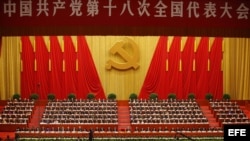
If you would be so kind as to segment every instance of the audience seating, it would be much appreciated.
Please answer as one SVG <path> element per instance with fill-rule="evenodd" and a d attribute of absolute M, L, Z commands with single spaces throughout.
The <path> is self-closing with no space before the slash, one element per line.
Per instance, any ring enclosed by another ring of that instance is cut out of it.
<path fill-rule="evenodd" d="M 72 101 L 68 100 L 60 100 L 48 102 L 48 103 L 43 114 L 43 116 L 40 123 L 41 127 L 48 128 L 50 129 L 55 127 L 59 127 L 64 129 L 69 127 L 71 131 L 73 128 L 80 127 L 78 126 L 85 128 L 85 127 L 92 128 L 96 127 L 97 124 L 99 127 L 107 128 L 109 127 L 113 128 L 117 128 L 118 124 L 117 105 L 117 101 L 113 100 L 89 100 L 83 99 L 85 100 L 76 100 Z"/>
<path fill-rule="evenodd" d="M 27 124 L 33 111 L 34 107 L 34 101 L 26 100 L 26 99 L 24 100 L 19 100 L 21 101 L 14 100 L 8 101 L 6 106 L 4 107 L 3 111 L 0 115 L 0 124 Z"/>
<path fill-rule="evenodd" d="M 222 128 L 206 128 L 208 129 L 200 128 L 186 128 L 188 129 L 180 128 L 176 128 L 178 129 L 173 129 L 167 130 L 169 129 L 158 130 L 160 131 L 147 129 L 139 130 L 135 130 L 132 135 L 130 131 L 125 131 L 123 132 L 115 130 L 106 130 L 108 131 L 102 130 L 95 130 L 94 133 L 94 137 L 96 138 L 109 137 L 159 137 L 173 137 L 177 135 L 179 134 L 177 133 L 182 133 L 190 137 L 215 137 L 213 136 L 219 137 L 223 137 L 223 132 Z M 61 138 L 66 137 L 75 137 L 73 138 L 80 137 L 88 137 L 88 132 L 90 132 L 86 129 L 77 128 L 79 129 L 71 130 L 64 130 L 66 131 L 58 130 L 38 129 L 22 130 L 18 130 L 16 133 L 21 137 L 30 137 L 34 138 L 51 137 Z"/>
<path fill-rule="evenodd" d="M 168 127 L 183 127 L 187 128 L 191 126 L 193 126 L 197 128 L 203 128 L 201 127 L 208 128 L 209 126 L 208 121 L 204 115 L 203 114 L 199 106 L 195 100 L 179 100 L 173 99 L 155 100 L 138 99 L 130 101 L 129 100 L 130 114 L 131 122 L 132 126 L 132 130 L 135 130 L 135 128 L 144 128 L 144 129 L 150 126 L 150 128 L 163 128 L 167 126 Z"/>
<path fill-rule="evenodd" d="M 26 100 L 16 101 L 8 101 L 3 110 L 0 116 L 0 124 L 1 128 L 12 128 L 11 125 L 18 127 L 16 131 L 21 137 L 67 137 L 87 137 L 89 129 L 94 129 L 96 137 L 100 137 L 131 136 L 130 133 L 135 137 L 146 136 L 144 137 L 156 136 L 161 137 L 172 136 L 181 133 L 190 136 L 223 136 L 223 125 L 226 124 L 241 124 L 239 123 L 249 124 L 250 121 L 241 109 L 237 102 L 229 101 L 223 101 L 213 100 L 209 102 L 211 110 L 217 120 L 221 124 L 220 128 L 211 128 L 206 117 L 205 117 L 196 100 L 180 99 L 181 100 L 173 99 L 152 100 L 144 99 L 129 100 L 129 104 L 131 128 L 125 129 L 127 130 L 118 131 L 118 109 L 116 100 L 90 100 L 86 99 L 72 100 L 63 100 L 49 101 L 46 106 L 40 122 L 39 128 L 27 128 L 27 123 L 30 119 L 31 115 L 34 110 L 34 101 Z"/>
<path fill-rule="evenodd" d="M 210 107 L 213 113 L 220 125 L 221 126 L 223 126 L 225 124 L 249 124 L 250 122 L 250 121 L 248 118 L 237 103 L 238 102 L 235 102 L 227 100 L 226 101 L 222 100 L 213 100 L 209 102 Z"/>

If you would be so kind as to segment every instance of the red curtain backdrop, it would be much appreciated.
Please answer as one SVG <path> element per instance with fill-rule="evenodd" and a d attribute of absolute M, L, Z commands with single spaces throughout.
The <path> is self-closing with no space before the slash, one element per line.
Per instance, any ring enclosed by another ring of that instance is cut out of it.
<path fill-rule="evenodd" d="M 208 89 L 208 67 L 209 47 L 209 38 L 207 37 L 202 37 L 198 46 L 198 48 L 196 52 L 195 61 L 196 59 L 196 91 L 197 89 L 196 94 L 197 99 L 204 99 L 205 97 L 204 95 L 209 92 Z"/>
<path fill-rule="evenodd" d="M 168 53 L 168 68 L 169 68 L 167 72 L 169 77 L 168 76 L 168 81 L 170 81 L 169 86 L 170 87 L 169 92 L 165 92 L 165 95 L 171 93 L 175 93 L 177 96 L 177 98 L 181 98 L 182 94 L 182 71 L 180 66 L 181 54 L 181 37 L 174 37 L 174 38 L 170 47 L 170 49 Z M 167 96 L 164 97 L 167 98 Z"/>
<path fill-rule="evenodd" d="M 167 65 L 167 42 L 168 38 L 164 36 L 163 36 L 161 37 L 160 37 L 157 45 L 148 71 L 143 85 L 140 93 L 139 98 L 146 99 L 148 99 L 151 92 L 152 93 L 156 93 L 160 94 L 158 96 L 159 99 L 163 99 L 166 98 L 166 92 L 168 91 L 170 82 L 168 80 L 168 74 L 166 73 Z"/>
<path fill-rule="evenodd" d="M 63 75 L 64 77 L 63 68 L 63 64 L 62 59 L 63 61 L 63 54 L 60 45 L 56 36 L 51 36 L 50 39 L 50 56 L 51 64 L 50 81 L 50 93 L 52 93 L 56 95 L 56 98 L 61 99 L 62 99 L 66 98 L 64 94 L 63 93 Z"/>
<path fill-rule="evenodd" d="M 104 99 L 105 97 L 104 91 L 97 73 L 90 51 L 85 38 L 84 36 L 79 36 L 77 37 L 78 45 L 78 52 L 77 56 L 78 60 L 78 77 L 77 75 L 78 81 L 78 93 L 80 98 L 86 98 L 88 93 L 92 93 L 95 94 L 96 98 Z"/>
<path fill-rule="evenodd" d="M 63 55 L 64 53 L 65 67 L 64 77 L 65 82 L 65 86 L 62 88 L 65 88 L 63 96 L 64 95 L 68 95 L 70 93 L 75 93 L 77 98 L 78 98 L 77 89 L 77 80 L 76 63 L 76 54 L 77 54 L 73 43 L 70 36 L 64 36 L 64 50 L 65 48 Z"/>
<path fill-rule="evenodd" d="M 22 62 L 21 79 L 21 94 L 22 98 L 29 98 L 30 94 L 32 93 L 36 93 L 37 87 L 35 79 L 35 71 L 34 64 L 35 54 L 32 45 L 28 36 L 22 36 L 21 39 L 22 45 L 22 49 L 21 58 Z"/>
<path fill-rule="evenodd" d="M 194 64 L 195 64 L 195 60 L 194 46 L 195 38 L 193 37 L 188 37 L 185 45 L 181 56 L 182 62 L 182 72 L 183 70 L 182 76 L 183 82 L 182 86 L 183 88 L 183 95 L 180 97 L 184 98 L 187 98 L 187 95 L 190 93 L 196 93 L 196 78 Z"/>
<path fill-rule="evenodd" d="M 49 53 L 47 49 L 46 45 L 42 36 L 36 36 L 35 39 L 36 52 L 35 53 L 35 58 L 37 61 L 37 71 L 34 72 L 35 76 L 36 92 L 37 93 L 39 94 L 39 98 L 42 99 L 46 99 L 49 92 L 49 57 Z"/>
<path fill-rule="evenodd" d="M 223 73 L 221 68 L 222 62 L 221 64 L 223 57 L 222 46 L 223 38 L 218 38 L 220 37 L 216 38 L 215 39 L 212 45 L 210 53 L 210 62 L 209 81 L 209 92 L 211 92 L 214 96 L 214 98 L 220 99 L 222 98 L 223 88 Z"/>
<path fill-rule="evenodd" d="M 22 45 L 22 50 L 21 57 L 22 61 L 21 84 L 21 90 L 22 98 L 29 98 L 31 93 L 38 93 L 41 99 L 46 99 L 48 93 L 54 93 L 58 99 L 67 98 L 68 93 L 75 93 L 78 98 L 86 98 L 88 93 L 94 93 L 97 98 L 105 98 L 105 95 L 88 46 L 84 36 L 77 36 L 77 47 L 75 47 L 70 36 L 65 36 L 63 41 L 64 43 L 64 47 L 61 46 L 57 37 L 53 36 L 50 37 L 50 46 L 48 49 L 42 36 L 35 37 L 34 45 L 34 49 L 28 36 L 21 37 Z M 202 37 L 196 50 L 194 46 L 195 38 L 193 37 L 188 37 L 183 49 L 181 47 L 181 37 L 174 37 L 170 47 L 168 47 L 168 37 L 164 36 L 160 37 L 147 74 L 140 92 L 139 98 L 148 98 L 150 93 L 158 93 L 160 99 L 167 98 L 168 93 L 175 93 L 178 98 L 187 98 L 187 93 L 194 93 L 197 99 L 204 99 L 207 92 L 208 93 L 212 93 L 215 98 L 221 98 L 223 90 L 223 77 L 221 68 L 222 54 L 222 44 L 223 38 L 215 38 L 212 45 L 209 46 L 209 37 Z"/>
<path fill-rule="evenodd" d="M 70 36 L 64 36 L 63 39 L 64 46 L 62 48 L 57 37 L 52 35 L 50 38 L 50 45 L 46 46 L 43 36 L 35 36 L 35 48 L 33 48 L 29 37 L 24 36 L 20 39 L 22 39 L 22 60 L 21 85 L 21 90 L 22 98 L 29 98 L 31 93 L 35 93 L 39 94 L 39 99 L 47 99 L 47 95 L 51 93 L 55 94 L 57 99 L 63 99 L 67 98 L 68 94 L 71 93 L 75 93 L 77 98 L 86 98 L 88 93 L 94 93 L 96 97 L 102 99 L 106 98 L 97 72 L 94 63 L 93 59 L 90 52 L 86 41 L 84 36 L 79 36 L 77 39 L 77 47 L 75 47 Z"/>
<path fill-rule="evenodd" d="M 181 46 L 181 37 L 174 37 L 174 38 L 171 44 L 169 52 L 167 52 L 167 37 L 160 37 L 153 57 L 139 96 L 139 98 L 148 98 L 150 93 L 158 93 L 159 99 L 166 98 L 169 93 L 175 93 L 178 99 L 186 99 L 189 93 L 194 93 L 197 99 L 204 99 L 207 93 L 212 93 L 214 96 L 214 98 L 221 98 L 223 90 L 223 81 L 221 68 L 222 52 L 222 38 L 215 38 L 215 39 L 211 47 L 209 48 L 209 37 L 202 37 L 196 51 L 194 46 L 195 38 L 193 37 L 188 37 L 182 51 Z"/>

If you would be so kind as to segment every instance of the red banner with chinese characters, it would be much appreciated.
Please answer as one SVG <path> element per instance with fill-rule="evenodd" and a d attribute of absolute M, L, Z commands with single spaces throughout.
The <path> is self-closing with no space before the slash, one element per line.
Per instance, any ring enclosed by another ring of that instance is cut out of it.
<path fill-rule="evenodd" d="M 188 0 L 0 0 L 0 28 L 3 29 L 3 35 L 8 33 L 8 28 L 13 32 L 12 30 L 16 30 L 21 27 L 27 30 L 29 26 L 34 30 L 41 28 L 46 28 L 51 27 L 60 29 L 66 27 L 80 27 L 84 29 L 96 27 L 111 27 L 110 28 L 115 26 L 118 31 L 120 27 L 138 27 L 143 28 L 148 27 L 155 28 L 159 30 L 166 28 L 180 28 L 184 30 L 189 30 L 201 28 L 201 29 L 205 28 L 214 30 L 222 28 L 225 30 L 230 29 L 245 30 L 250 28 L 250 20 L 249 18 L 250 0 L 196 0 L 192 1 Z"/>

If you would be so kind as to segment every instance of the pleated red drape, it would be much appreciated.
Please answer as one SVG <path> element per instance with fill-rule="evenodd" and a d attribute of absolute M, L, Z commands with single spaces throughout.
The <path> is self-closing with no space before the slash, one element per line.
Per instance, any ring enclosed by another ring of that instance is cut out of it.
<path fill-rule="evenodd" d="M 190 93 L 196 93 L 196 78 L 194 65 L 195 63 L 195 59 L 194 46 L 195 38 L 193 37 L 188 37 L 185 45 L 181 56 L 182 62 L 182 80 L 183 93 L 181 97 L 182 98 L 187 98 L 187 95 Z"/>
<path fill-rule="evenodd" d="M 160 37 L 148 71 L 142 87 L 140 93 L 139 98 L 148 98 L 150 93 L 158 93 L 159 98 L 167 98 L 169 93 L 175 93 L 178 99 L 186 99 L 189 93 L 194 93 L 197 99 L 204 99 L 207 93 L 212 93 L 214 96 L 214 98 L 221 98 L 223 90 L 223 81 L 221 68 L 222 52 L 222 38 L 215 38 L 213 45 L 209 48 L 209 37 L 201 37 L 201 38 L 196 51 L 194 45 L 195 41 L 195 37 L 188 37 L 182 51 L 181 46 L 181 37 L 174 37 L 170 47 L 169 53 L 167 50 L 167 37 Z"/>
<path fill-rule="evenodd" d="M 65 94 L 63 94 L 63 85 L 64 87 L 63 81 L 64 83 L 63 78 L 64 74 L 63 69 L 63 54 L 57 37 L 55 36 L 51 36 L 50 39 L 50 57 L 51 63 L 50 80 L 50 93 L 52 93 L 56 95 L 56 98 L 61 99 L 67 98 L 65 96 Z"/>
<path fill-rule="evenodd" d="M 77 74 L 78 82 L 78 93 L 80 98 L 86 98 L 88 93 L 92 93 L 95 94 L 96 98 L 104 99 L 105 97 L 104 91 L 97 73 L 90 51 L 85 38 L 84 36 L 79 36 L 77 37 L 78 45 L 78 52 L 77 56 L 78 60 L 78 76 Z"/>
<path fill-rule="evenodd" d="M 63 36 L 63 48 L 59 43 L 59 39 L 55 36 L 50 36 L 50 44 L 48 48 L 45 43 L 43 36 L 35 36 L 35 50 L 32 46 L 31 42 L 29 38 L 24 36 L 20 39 L 22 39 L 22 61 L 21 86 L 21 93 L 23 98 L 29 98 L 31 93 L 35 93 L 39 94 L 39 99 L 47 99 L 47 95 L 51 93 L 55 94 L 57 99 L 63 99 L 67 98 L 68 94 L 71 93 L 75 93 L 77 98 L 86 98 L 88 93 L 94 93 L 96 96 L 96 98 L 104 99 L 105 95 L 97 72 L 88 46 L 84 36 L 79 36 L 77 39 L 78 44 L 74 46 L 71 36 Z"/>
<path fill-rule="evenodd" d="M 36 93 L 37 91 L 37 87 L 35 79 L 35 70 L 34 65 L 35 55 L 34 50 L 32 46 L 31 42 L 28 36 L 23 36 L 21 37 L 22 47 L 21 58 L 22 62 L 21 78 L 21 97 L 24 98 L 29 98 L 30 94 L 32 93 Z"/>
<path fill-rule="evenodd" d="M 197 49 L 195 58 L 196 62 L 196 95 L 197 99 L 201 99 L 204 98 L 204 95 L 209 92 L 208 89 L 208 59 L 209 55 L 208 51 L 209 47 L 209 38 L 207 37 L 202 37 L 198 46 L 198 49 Z"/>
<path fill-rule="evenodd" d="M 222 98 L 223 88 L 223 73 L 221 68 L 222 64 L 222 62 L 221 64 L 223 58 L 222 45 L 223 38 L 219 37 L 216 37 L 211 47 L 210 56 L 210 63 L 209 80 L 209 87 L 208 87 L 210 94 L 211 92 L 214 96 L 214 98 L 220 99 Z"/>
<path fill-rule="evenodd" d="M 65 50 L 63 54 L 64 55 L 65 65 L 64 79 L 65 81 L 64 84 L 66 85 L 62 87 L 66 89 L 63 92 L 65 96 L 69 94 L 70 93 L 75 93 L 77 98 L 78 98 L 77 89 L 77 80 L 76 63 L 76 56 L 77 54 L 73 43 L 70 36 L 64 36 L 64 48 Z"/>
<path fill-rule="evenodd" d="M 35 39 L 36 52 L 35 53 L 35 58 L 37 61 L 37 71 L 34 72 L 35 76 L 35 83 L 37 86 L 36 94 L 38 92 L 40 100 L 41 99 L 46 99 L 49 92 L 49 72 L 48 68 L 49 64 L 49 53 L 43 38 L 42 36 L 36 36 Z"/>
<path fill-rule="evenodd" d="M 181 98 L 182 92 L 182 67 L 180 66 L 181 62 L 181 37 L 174 37 L 174 38 L 170 47 L 170 49 L 168 53 L 168 68 L 169 68 L 167 72 L 169 77 L 168 76 L 169 86 L 169 92 L 165 92 L 165 95 L 171 93 L 175 93 L 177 96 L 177 98 Z M 167 98 L 167 96 L 164 97 Z"/>
<path fill-rule="evenodd" d="M 160 99 L 166 98 L 166 95 L 165 95 L 169 88 L 169 82 L 167 78 L 168 78 L 166 71 L 167 65 L 166 67 L 167 51 L 167 37 L 163 36 L 164 37 L 160 37 L 157 45 L 148 71 L 143 85 L 140 93 L 139 97 L 144 99 L 148 99 L 150 93 L 158 93 Z"/>

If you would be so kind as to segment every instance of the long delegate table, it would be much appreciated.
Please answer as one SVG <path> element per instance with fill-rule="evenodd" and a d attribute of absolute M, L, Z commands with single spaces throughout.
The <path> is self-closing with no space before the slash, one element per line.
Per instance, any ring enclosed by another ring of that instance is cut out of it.
<path fill-rule="evenodd" d="M 153 137 L 174 137 L 176 136 L 181 137 L 182 135 L 175 132 L 133 132 L 132 133 L 128 132 L 94 132 L 94 138 L 111 137 Z M 64 137 L 73 138 L 85 138 L 89 136 L 89 133 L 87 132 L 60 132 L 62 133 L 54 132 L 27 132 L 18 132 L 19 137 L 24 138 L 28 138 L 26 137 L 33 138 L 47 138 L 45 137 L 56 138 Z M 222 132 L 186 132 L 181 134 L 190 137 L 223 137 L 224 133 Z"/>
<path fill-rule="evenodd" d="M 19 127 L 19 129 L 22 128 L 27 128 L 28 127 L 27 124 L 0 124 L 0 132 L 15 132 L 17 128 L 18 129 Z"/>
<path fill-rule="evenodd" d="M 192 124 L 194 123 L 180 124 L 175 123 L 171 124 L 131 124 L 131 131 L 135 131 L 135 130 L 137 127 L 140 131 L 143 128 L 145 130 L 149 127 L 151 129 L 155 128 L 157 131 L 160 127 L 163 131 L 163 129 L 168 128 L 166 129 L 179 128 L 190 128 L 188 129 L 195 128 L 209 128 L 209 123 L 202 123 Z"/>
<path fill-rule="evenodd" d="M 56 129 L 60 128 L 60 129 L 64 128 L 64 130 L 70 129 L 71 130 L 75 128 L 75 129 L 79 129 L 79 128 L 88 130 L 90 129 L 94 129 L 98 128 L 99 129 L 104 128 L 102 129 L 107 130 L 109 128 L 113 130 L 114 129 L 118 130 L 118 125 L 117 123 L 113 124 L 114 123 L 110 124 L 40 124 L 40 128 L 50 129 L 51 130 L 52 128 Z"/>

